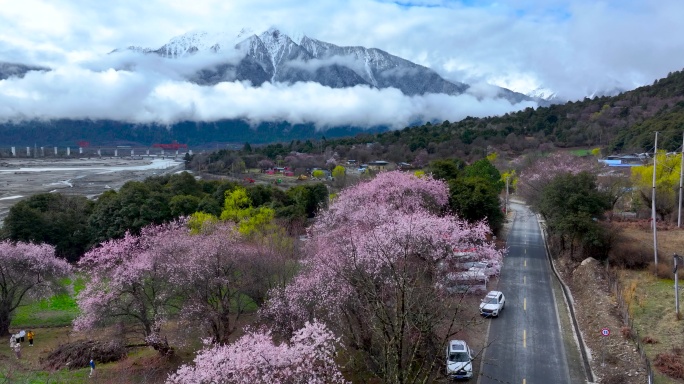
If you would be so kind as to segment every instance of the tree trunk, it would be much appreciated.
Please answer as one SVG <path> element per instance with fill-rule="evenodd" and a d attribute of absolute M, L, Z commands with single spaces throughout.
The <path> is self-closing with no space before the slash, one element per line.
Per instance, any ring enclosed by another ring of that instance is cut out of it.
<path fill-rule="evenodd" d="M 151 331 L 145 339 L 145 342 L 162 356 L 169 357 L 174 355 L 174 348 L 169 346 L 168 341 L 166 337 L 161 335 L 161 330 L 158 325 L 154 325 L 151 329 Z"/>
<path fill-rule="evenodd" d="M 10 335 L 9 329 L 10 325 L 11 319 L 9 311 L 5 310 L 0 310 L 0 336 L 5 336 Z"/>
<path fill-rule="evenodd" d="M 169 346 L 167 339 L 159 334 L 159 332 L 147 337 L 146 343 L 150 346 L 162 356 L 168 357 L 173 356 L 175 352 L 173 347 Z"/>

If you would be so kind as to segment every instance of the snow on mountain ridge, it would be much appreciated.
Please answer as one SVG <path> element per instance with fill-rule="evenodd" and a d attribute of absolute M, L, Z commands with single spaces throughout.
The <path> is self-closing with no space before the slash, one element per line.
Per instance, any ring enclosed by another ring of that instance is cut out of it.
<path fill-rule="evenodd" d="M 174 58 L 181 57 L 198 52 L 207 51 L 216 53 L 233 49 L 241 37 L 241 34 L 234 36 L 224 32 L 192 31 L 173 38 L 166 44 L 156 51 L 166 57 L 172 57 Z"/>
<path fill-rule="evenodd" d="M 258 36 L 264 45 L 270 57 L 274 69 L 272 79 L 273 81 L 277 74 L 279 65 L 283 60 L 287 53 L 290 49 L 292 44 L 295 44 L 290 38 L 274 28 L 270 28 L 270 29 Z"/>
<path fill-rule="evenodd" d="M 538 88 L 526 93 L 526 95 L 531 97 L 549 101 L 552 100 L 557 97 L 557 93 L 549 89 L 545 88 Z"/>
<path fill-rule="evenodd" d="M 362 85 L 380 89 L 396 88 L 406 95 L 442 94 L 457 95 L 464 93 L 470 86 L 462 82 L 447 80 L 430 68 L 417 64 L 379 49 L 359 46 L 340 46 L 308 37 L 303 34 L 297 36 L 297 42 L 276 27 L 257 35 L 246 29 L 232 35 L 224 32 L 214 33 L 203 31 L 193 31 L 173 38 L 168 43 L 156 50 L 143 50 L 143 53 L 155 54 L 172 59 L 192 56 L 198 53 L 221 53 L 210 61 L 200 56 L 196 62 L 205 65 L 187 78 L 201 85 L 211 85 L 219 82 L 248 81 L 256 86 L 265 82 L 284 83 L 312 82 L 334 88 L 344 88 Z M 532 99 L 527 96 L 497 87 L 496 97 L 506 98 L 513 103 Z M 225 60 L 229 52 L 238 53 L 232 60 Z"/>

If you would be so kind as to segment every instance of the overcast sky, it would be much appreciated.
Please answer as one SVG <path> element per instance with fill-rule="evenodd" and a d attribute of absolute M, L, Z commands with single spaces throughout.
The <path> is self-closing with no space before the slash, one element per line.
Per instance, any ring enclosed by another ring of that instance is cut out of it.
<path fill-rule="evenodd" d="M 47 65 L 56 71 L 0 82 L 0 119 L 77 117 L 82 118 L 121 118 L 125 120 L 170 123 L 182 119 L 248 118 L 254 121 L 269 120 L 312 121 L 324 126 L 342 123 L 363 124 L 387 123 L 397 127 L 416 120 L 456 120 L 468 115 L 485 116 L 522 108 L 529 104 L 511 105 L 503 100 L 477 99 L 469 95 L 453 96 L 406 97 L 392 90 L 376 90 L 360 87 L 348 90 L 335 90 L 308 83 L 291 86 L 269 85 L 254 90 L 242 84 L 223 84 L 204 88 L 167 76 L 152 63 L 141 73 L 106 69 L 112 59 L 104 56 L 114 49 L 133 45 L 157 49 L 175 36 L 195 30 L 220 31 L 235 34 L 244 27 L 258 34 L 273 26 L 290 35 L 302 34 L 338 45 L 359 45 L 383 50 L 431 68 L 448 79 L 474 84 L 485 82 L 527 93 L 539 88 L 556 92 L 561 98 L 578 99 L 611 89 L 633 89 L 684 67 L 684 3 L 680 0 L 639 1 L 629 0 L 516 0 L 504 1 L 468 0 L 456 1 L 434 0 L 400 1 L 341 0 L 261 0 L 239 1 L 211 0 L 128 0 L 106 1 L 78 0 L 0 0 L 0 61 Z M 227 99 L 237 101 L 228 106 L 220 104 Z"/>

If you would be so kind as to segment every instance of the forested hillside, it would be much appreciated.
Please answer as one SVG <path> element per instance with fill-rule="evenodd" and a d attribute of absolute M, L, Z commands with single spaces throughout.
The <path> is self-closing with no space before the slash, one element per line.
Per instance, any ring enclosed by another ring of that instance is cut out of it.
<path fill-rule="evenodd" d="M 185 121 L 169 125 L 153 124 L 138 124 L 109 120 L 80 120 L 63 119 L 51 121 L 40 121 L 8 122 L 0 123 L 0 137 L 2 137 L 2 145 L 24 146 L 75 146 L 78 141 L 87 141 L 94 146 L 128 145 L 147 146 L 157 143 L 176 141 L 195 148 L 212 147 L 218 143 L 240 143 L 248 141 L 257 145 L 282 141 L 301 140 L 322 136 L 335 137 L 353 136 L 359 133 L 386 131 L 386 127 L 377 127 L 370 130 L 354 127 L 336 127 L 324 132 L 317 131 L 313 124 L 292 124 L 288 122 L 265 122 L 254 124 L 244 120 L 223 120 L 212 122 Z M 0 152 L 0 157 L 9 154 Z"/>
<path fill-rule="evenodd" d="M 292 151 L 311 153 L 329 146 L 342 151 L 354 144 L 378 143 L 385 147 L 376 155 L 398 161 L 412 160 L 422 149 L 435 158 L 455 155 L 460 158 L 479 158 L 488 145 L 496 147 L 499 151 L 517 153 L 549 147 L 601 146 L 612 152 L 641 152 L 652 148 L 654 130 L 661 132 L 661 147 L 674 151 L 681 143 L 681 124 L 684 120 L 684 74 L 680 70 L 650 84 L 613 97 L 599 97 L 534 109 L 530 108 L 501 116 L 482 118 L 468 117 L 458 122 L 430 123 L 397 131 L 388 131 L 383 126 L 369 131 L 353 127 L 338 127 L 318 132 L 313 124 L 292 124 L 285 122 L 262 123 L 254 126 L 242 120 L 229 120 L 214 122 L 183 122 L 168 126 L 154 125 L 140 125 L 111 121 L 65 120 L 47 122 L 39 121 L 0 124 L 0 133 L 9 145 L 75 145 L 76 141 L 87 140 L 96 145 L 128 144 L 143 145 L 174 140 L 194 146 L 228 142 L 237 143 L 249 142 L 253 144 L 286 143 L 278 150 L 271 146 L 262 153 L 272 156 L 274 152 L 284 155 Z M 314 142 L 324 137 L 337 139 L 313 145 L 306 140 Z"/>
<path fill-rule="evenodd" d="M 531 151 L 584 146 L 605 148 L 607 153 L 626 152 L 640 152 L 652 150 L 655 130 L 660 132 L 659 147 L 671 151 L 679 147 L 682 139 L 681 135 L 684 124 L 684 73 L 677 71 L 649 85 L 613 97 L 599 97 L 534 109 L 530 108 L 501 116 L 482 118 L 469 117 L 459 122 L 428 123 L 418 127 L 408 127 L 403 130 L 373 134 L 365 134 L 320 142 L 294 141 L 288 144 L 273 144 L 256 150 L 267 156 L 285 155 L 291 151 L 315 153 L 329 146 L 342 156 L 357 158 L 362 161 L 380 158 L 390 161 L 419 161 L 450 157 L 473 160 L 483 157 L 492 148 L 501 153 L 518 154 Z M 375 143 L 361 148 L 358 144 Z"/>

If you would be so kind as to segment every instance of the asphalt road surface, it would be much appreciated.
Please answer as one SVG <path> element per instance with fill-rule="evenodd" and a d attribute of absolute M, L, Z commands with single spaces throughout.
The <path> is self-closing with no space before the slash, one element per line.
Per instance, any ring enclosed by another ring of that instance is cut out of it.
<path fill-rule="evenodd" d="M 514 221 L 507 237 L 508 254 L 504 260 L 498 287 L 506 297 L 505 307 L 500 316 L 491 320 L 487 343 L 482 355 L 481 373 L 477 380 L 479 384 L 511 383 L 520 384 L 557 384 L 570 383 L 570 377 L 551 280 L 553 276 L 547 257 L 541 230 L 534 214 L 524 205 L 512 203 L 511 208 L 516 212 Z"/>

